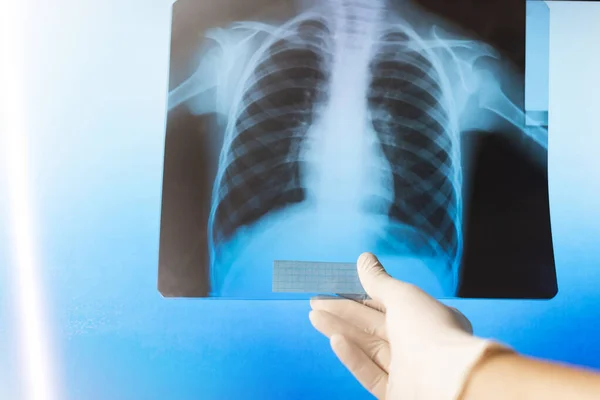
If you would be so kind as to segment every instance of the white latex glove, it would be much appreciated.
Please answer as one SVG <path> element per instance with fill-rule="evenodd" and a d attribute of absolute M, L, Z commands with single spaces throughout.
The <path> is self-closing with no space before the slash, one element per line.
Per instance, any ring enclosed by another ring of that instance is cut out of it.
<path fill-rule="evenodd" d="M 311 300 L 310 320 L 315 328 L 329 338 L 334 352 L 340 360 L 363 386 L 379 399 L 394 400 L 460 400 L 471 371 L 486 356 L 494 352 L 511 351 L 500 344 L 473 336 L 470 322 L 458 311 L 448 307 L 433 298 L 417 287 L 397 280 L 388 275 L 375 256 L 365 252 L 359 258 L 357 264 L 361 284 L 371 299 L 362 302 L 338 298 L 317 298 Z"/>

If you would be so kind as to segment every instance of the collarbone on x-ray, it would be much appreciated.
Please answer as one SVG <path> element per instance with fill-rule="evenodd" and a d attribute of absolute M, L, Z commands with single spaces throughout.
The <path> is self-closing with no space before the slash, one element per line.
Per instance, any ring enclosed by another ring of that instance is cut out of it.
<path fill-rule="evenodd" d="M 208 31 L 201 60 L 195 73 L 170 93 L 169 104 L 171 109 L 183 103 L 195 114 L 217 113 L 225 117 L 224 139 L 214 184 L 208 229 L 213 287 L 222 283 L 229 259 L 225 248 L 243 231 L 281 210 L 296 207 L 312 208 L 321 225 L 336 224 L 334 214 L 362 221 L 364 243 L 375 243 L 374 247 L 436 260 L 430 267 L 450 296 L 456 291 L 462 247 L 462 197 L 461 134 L 470 131 L 494 131 L 498 124 L 510 124 L 525 137 L 546 148 L 547 136 L 544 127 L 528 126 L 522 107 L 509 88 L 501 87 L 499 80 L 511 82 L 513 72 L 495 49 L 407 2 L 392 10 L 383 1 L 337 0 L 310 6 L 292 19 L 279 23 L 254 21 L 240 22 Z"/>

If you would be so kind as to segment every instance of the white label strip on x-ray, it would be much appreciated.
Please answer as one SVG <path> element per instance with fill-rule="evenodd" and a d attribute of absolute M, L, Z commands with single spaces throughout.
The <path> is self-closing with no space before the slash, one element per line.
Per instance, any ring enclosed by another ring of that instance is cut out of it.
<path fill-rule="evenodd" d="M 272 292 L 304 293 L 343 294 L 348 295 L 365 295 L 365 292 L 359 280 L 355 263 L 312 262 L 294 261 L 286 261 L 276 260 L 274 262 Z"/>

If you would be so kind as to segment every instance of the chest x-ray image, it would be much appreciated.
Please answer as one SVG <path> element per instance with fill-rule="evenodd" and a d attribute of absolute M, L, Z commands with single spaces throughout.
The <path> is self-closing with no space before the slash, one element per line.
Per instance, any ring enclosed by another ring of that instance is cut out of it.
<path fill-rule="evenodd" d="M 393 276 L 418 285 L 436 297 L 499 298 L 552 298 L 557 292 L 548 199 L 547 164 L 547 121 L 530 119 L 524 109 L 526 2 L 522 0 L 307 0 L 177 0 L 173 9 L 158 286 L 163 296 L 255 299 L 305 299 L 309 294 L 273 290 L 274 261 L 281 260 L 324 263 L 352 263 L 363 251 L 375 252 Z M 315 263 L 319 279 L 339 279 L 324 272 Z M 287 279 L 306 279 L 306 275 L 298 274 Z"/>

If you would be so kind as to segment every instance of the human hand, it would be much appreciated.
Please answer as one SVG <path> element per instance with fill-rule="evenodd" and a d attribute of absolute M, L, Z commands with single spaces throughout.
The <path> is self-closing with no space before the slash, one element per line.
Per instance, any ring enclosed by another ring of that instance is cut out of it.
<path fill-rule="evenodd" d="M 471 371 L 488 354 L 511 350 L 494 342 L 472 336 L 471 324 L 466 317 L 457 310 L 448 307 L 413 285 L 399 281 L 389 276 L 376 257 L 368 252 L 359 257 L 357 264 L 361 284 L 371 299 L 361 301 L 339 298 L 316 298 L 311 300 L 310 320 L 315 328 L 330 339 L 331 347 L 340 360 L 366 389 L 379 399 L 396 400 L 451 400 L 460 399 Z"/>

